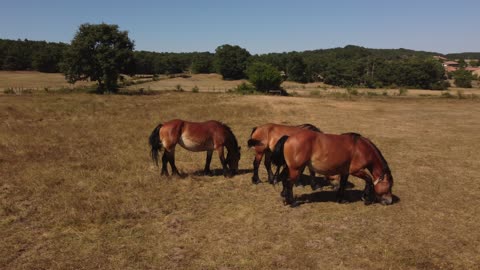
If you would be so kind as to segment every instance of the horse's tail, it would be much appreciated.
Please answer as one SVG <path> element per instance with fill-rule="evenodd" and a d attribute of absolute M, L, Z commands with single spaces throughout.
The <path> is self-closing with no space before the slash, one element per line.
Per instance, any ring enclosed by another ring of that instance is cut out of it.
<path fill-rule="evenodd" d="M 162 124 L 159 124 L 152 132 L 150 136 L 149 137 L 149 143 L 151 147 L 151 156 L 154 163 L 158 166 L 158 162 L 159 150 L 160 152 L 162 148 L 162 144 L 161 142 L 159 133 L 160 129 L 162 126 Z"/>
<path fill-rule="evenodd" d="M 284 145 L 289 136 L 282 136 L 278 141 L 275 146 L 271 157 L 272 163 L 276 165 L 277 166 L 282 166 L 286 164 L 284 156 Z"/>
<path fill-rule="evenodd" d="M 254 127 L 252 130 L 250 137 L 250 138 L 247 143 L 248 147 L 251 148 L 251 147 L 261 145 L 261 141 L 259 140 L 253 139 L 251 138 L 254 132 L 256 131 L 257 127 Z"/>

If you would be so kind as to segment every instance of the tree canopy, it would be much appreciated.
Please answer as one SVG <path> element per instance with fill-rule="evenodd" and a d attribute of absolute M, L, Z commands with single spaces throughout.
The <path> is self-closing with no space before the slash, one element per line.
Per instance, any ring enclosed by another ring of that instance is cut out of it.
<path fill-rule="evenodd" d="M 69 82 L 73 83 L 79 80 L 89 79 L 98 82 L 98 88 L 99 92 L 111 91 L 114 92 L 117 90 L 117 81 L 121 72 L 129 73 L 133 68 L 133 53 L 134 43 L 130 40 L 126 31 L 120 31 L 117 25 L 110 25 L 104 23 L 100 24 L 82 24 L 76 34 L 65 54 L 62 70 Z"/>
<path fill-rule="evenodd" d="M 224 79 L 240 79 L 245 78 L 245 71 L 247 66 L 247 62 L 250 56 L 250 54 L 247 50 L 236 45 L 234 46 L 227 44 L 217 47 L 215 54 L 215 65 L 217 72 L 222 75 Z"/>
<path fill-rule="evenodd" d="M 262 91 L 275 90 L 280 89 L 280 85 L 282 80 L 280 73 L 276 68 L 269 64 L 260 62 L 254 62 L 248 66 L 246 72 L 248 79 L 255 87 L 258 91 Z"/>

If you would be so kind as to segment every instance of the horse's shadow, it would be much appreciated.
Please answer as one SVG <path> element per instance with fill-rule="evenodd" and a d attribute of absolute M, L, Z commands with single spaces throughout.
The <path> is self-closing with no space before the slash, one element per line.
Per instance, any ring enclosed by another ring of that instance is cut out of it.
<path fill-rule="evenodd" d="M 296 199 L 299 204 L 313 203 L 326 202 L 337 202 L 337 191 L 318 191 L 307 194 L 303 194 L 297 197 Z M 346 190 L 344 197 L 347 203 L 352 203 L 357 202 L 362 200 L 363 191 L 359 190 Z M 400 202 L 400 198 L 393 194 L 393 200 L 392 204 L 396 204 L 396 203 Z"/>
<path fill-rule="evenodd" d="M 192 172 L 191 175 L 195 176 L 223 176 L 223 169 L 212 169 L 211 172 L 211 174 L 206 174 L 205 175 L 204 170 L 199 170 Z M 253 173 L 253 169 L 239 169 L 236 175 L 240 175 L 249 174 Z M 187 176 L 190 175 L 191 174 L 186 173 L 183 173 Z"/>
<path fill-rule="evenodd" d="M 337 200 L 337 191 L 317 191 L 319 192 L 314 192 L 307 194 L 303 194 L 297 197 L 296 199 L 298 203 L 302 204 L 307 203 L 330 202 L 336 202 Z M 351 203 L 361 201 L 361 196 L 362 198 L 363 191 L 357 190 L 346 190 L 345 193 L 344 197 L 347 202 Z"/>

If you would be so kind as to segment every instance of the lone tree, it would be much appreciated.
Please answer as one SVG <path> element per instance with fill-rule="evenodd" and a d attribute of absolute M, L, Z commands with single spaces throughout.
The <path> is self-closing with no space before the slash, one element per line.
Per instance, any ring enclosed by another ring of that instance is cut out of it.
<path fill-rule="evenodd" d="M 255 62 L 247 67 L 246 73 L 250 82 L 254 85 L 257 90 L 265 92 L 269 90 L 276 90 L 281 89 L 280 86 L 282 79 L 280 72 L 276 68 L 269 64 L 260 62 Z"/>
<path fill-rule="evenodd" d="M 66 51 L 62 67 L 62 71 L 65 75 L 66 79 L 71 83 L 81 80 L 89 79 L 98 82 L 98 92 L 102 93 L 106 91 L 113 92 L 117 92 L 117 81 L 121 72 L 129 72 L 133 64 L 133 53 L 134 43 L 129 39 L 127 31 L 119 31 L 118 25 L 103 24 L 82 24 L 71 43 L 70 48 Z"/>
<path fill-rule="evenodd" d="M 244 71 L 245 71 L 247 65 L 247 61 L 251 54 L 245 49 L 235 45 L 236 46 L 225 44 L 217 47 L 215 54 L 215 65 L 217 72 L 223 76 L 223 79 L 241 79 L 245 77 Z"/>

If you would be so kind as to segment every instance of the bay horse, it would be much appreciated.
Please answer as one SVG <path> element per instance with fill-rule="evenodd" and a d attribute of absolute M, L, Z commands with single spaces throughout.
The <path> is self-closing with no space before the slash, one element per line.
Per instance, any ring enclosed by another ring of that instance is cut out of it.
<path fill-rule="evenodd" d="M 392 204 L 392 194 L 393 178 L 387 162 L 378 148 L 368 139 L 356 133 L 345 133 L 340 135 L 320 133 L 304 130 L 291 136 L 283 136 L 275 146 L 272 156 L 273 163 L 278 166 L 287 166 L 280 176 L 284 188 L 281 194 L 285 199 L 285 203 L 294 207 L 298 205 L 293 196 L 293 185 L 298 179 L 302 169 L 306 166 L 318 173 L 329 176 L 340 175 L 340 186 L 337 193 L 337 202 L 345 202 L 344 195 L 347 180 L 350 174 L 366 181 L 364 193 L 362 198 L 367 205 L 376 200 L 385 205 Z"/>
<path fill-rule="evenodd" d="M 271 168 L 271 157 L 272 151 L 280 138 L 285 135 L 290 136 L 304 129 L 310 130 L 321 133 L 322 131 L 314 125 L 309 124 L 305 124 L 294 126 L 268 123 L 253 128 L 250 137 L 247 143 L 249 148 L 254 148 L 255 154 L 253 165 L 254 170 L 253 172 L 252 183 L 257 184 L 262 182 L 259 177 L 258 172 L 262 158 L 265 156 L 264 164 L 268 174 L 268 182 L 273 184 L 273 177 L 274 175 Z M 311 171 L 311 179 L 313 180 L 315 173 Z M 314 186 L 311 187 L 315 189 Z"/>
<path fill-rule="evenodd" d="M 169 163 L 172 169 L 172 175 L 180 175 L 175 165 L 175 148 L 177 144 L 190 151 L 198 152 L 203 151 L 207 151 L 206 162 L 204 172 L 207 175 L 212 175 L 210 167 L 213 151 L 217 152 L 221 162 L 224 176 L 229 178 L 238 172 L 238 165 L 240 158 L 240 152 L 241 148 L 239 147 L 235 136 L 230 128 L 226 124 L 212 120 L 200 123 L 196 122 L 189 122 L 179 119 L 176 119 L 157 125 L 149 137 L 149 143 L 151 147 L 151 158 L 158 167 L 158 156 L 163 146 L 165 150 L 162 157 L 162 164 L 161 175 L 168 176 L 167 163 Z M 227 157 L 224 156 L 224 147 L 228 150 Z"/>

